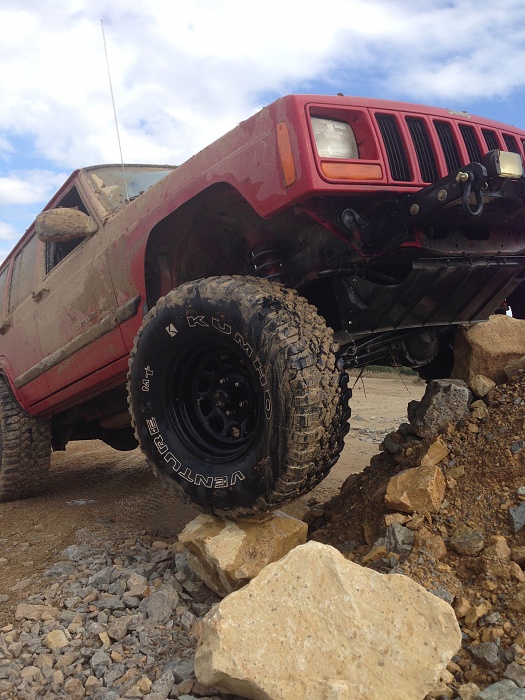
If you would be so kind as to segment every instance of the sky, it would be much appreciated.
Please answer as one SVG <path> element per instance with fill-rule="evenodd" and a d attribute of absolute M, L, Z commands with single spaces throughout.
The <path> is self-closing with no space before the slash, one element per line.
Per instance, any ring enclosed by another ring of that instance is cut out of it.
<path fill-rule="evenodd" d="M 104 47 L 105 37 L 124 162 L 179 164 L 268 103 L 287 93 L 355 95 L 407 101 L 466 111 L 525 128 L 525 1 L 501 0 L 497 2 L 464 0 L 263 0 L 45 0 L 0 0 L 0 261 L 6 255 L 72 171 L 86 165 L 121 162 Z"/>

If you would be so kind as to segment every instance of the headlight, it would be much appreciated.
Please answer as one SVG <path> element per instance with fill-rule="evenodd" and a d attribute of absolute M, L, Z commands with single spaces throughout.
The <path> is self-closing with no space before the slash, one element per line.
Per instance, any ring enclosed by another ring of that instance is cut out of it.
<path fill-rule="evenodd" d="M 348 123 L 332 119 L 316 117 L 312 117 L 311 120 L 318 156 L 326 158 L 359 159 L 359 152 L 354 133 L 351 127 Z"/>

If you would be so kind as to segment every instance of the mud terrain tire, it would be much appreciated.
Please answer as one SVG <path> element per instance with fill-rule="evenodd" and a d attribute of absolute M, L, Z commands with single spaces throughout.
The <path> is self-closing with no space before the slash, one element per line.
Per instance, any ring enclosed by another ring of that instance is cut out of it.
<path fill-rule="evenodd" d="M 331 469 L 342 449 L 348 415 L 346 382 L 336 361 L 332 332 L 304 298 L 274 282 L 248 277 L 214 277 L 186 283 L 164 296 L 146 316 L 131 353 L 128 383 L 130 410 L 138 441 L 151 466 L 185 499 L 208 513 L 239 516 L 270 509 L 309 491 Z"/>
<path fill-rule="evenodd" d="M 29 416 L 20 406 L 14 397 L 5 379 L 0 376 L 0 501 L 9 501 L 39 495 L 43 490 L 50 467 L 51 442 L 50 423 L 49 419 Z"/>

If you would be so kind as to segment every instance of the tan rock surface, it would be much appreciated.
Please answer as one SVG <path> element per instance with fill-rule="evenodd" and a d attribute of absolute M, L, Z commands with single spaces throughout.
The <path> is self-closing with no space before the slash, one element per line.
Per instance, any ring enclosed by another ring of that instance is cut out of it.
<path fill-rule="evenodd" d="M 195 672 L 200 682 L 256 700 L 319 700 L 329 698 L 341 700 L 403 700 L 421 698 L 438 682 L 448 662 L 462 641 L 453 608 L 404 576 L 379 574 L 347 560 L 333 548 L 314 541 L 293 550 L 279 562 L 269 565 L 247 586 L 224 599 L 204 619 L 203 632 L 195 657 Z"/>
<path fill-rule="evenodd" d="M 468 383 L 474 394 L 479 397 L 485 397 L 489 392 L 496 384 L 493 380 L 483 375 L 477 374 L 470 376 Z"/>
<path fill-rule="evenodd" d="M 446 446 L 441 437 L 439 437 L 431 443 L 426 451 L 421 458 L 420 462 L 420 466 L 427 467 L 435 466 L 449 454 L 449 448 Z"/>
<path fill-rule="evenodd" d="M 391 478 L 388 484 L 384 503 L 391 509 L 409 513 L 418 512 L 428 512 L 433 513 L 439 511 L 445 493 L 446 483 L 442 471 L 436 466 L 424 466 L 406 470 Z"/>
<path fill-rule="evenodd" d="M 207 515 L 200 515 L 188 524 L 179 537 L 188 551 L 188 564 L 197 576 L 211 589 L 221 596 L 225 596 L 245 585 L 261 571 L 266 565 L 279 559 L 295 547 L 306 542 L 308 528 L 307 524 L 283 513 L 278 512 L 261 518 L 239 521 L 226 521 Z"/>
<path fill-rule="evenodd" d="M 469 382 L 473 375 L 482 375 L 492 380 L 498 384 L 508 380 L 504 368 L 511 363 L 521 359 L 525 354 L 525 321 L 501 315 L 492 315 L 488 322 L 473 324 L 463 327 L 457 332 L 454 345 L 455 362 L 452 377 Z"/>
<path fill-rule="evenodd" d="M 418 550 L 423 550 L 435 559 L 440 559 L 447 555 L 447 549 L 444 541 L 442 537 L 429 531 L 427 527 L 422 527 L 416 531 L 415 538 L 415 545 Z"/>

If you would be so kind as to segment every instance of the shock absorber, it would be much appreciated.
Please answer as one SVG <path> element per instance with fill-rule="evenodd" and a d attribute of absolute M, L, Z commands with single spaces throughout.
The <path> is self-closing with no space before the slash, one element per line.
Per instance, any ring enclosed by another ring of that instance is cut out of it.
<path fill-rule="evenodd" d="M 288 281 L 288 277 L 284 267 L 284 261 L 282 257 L 281 250 L 276 245 L 260 245 L 251 252 L 251 263 L 255 276 L 280 282 L 286 285 Z"/>

